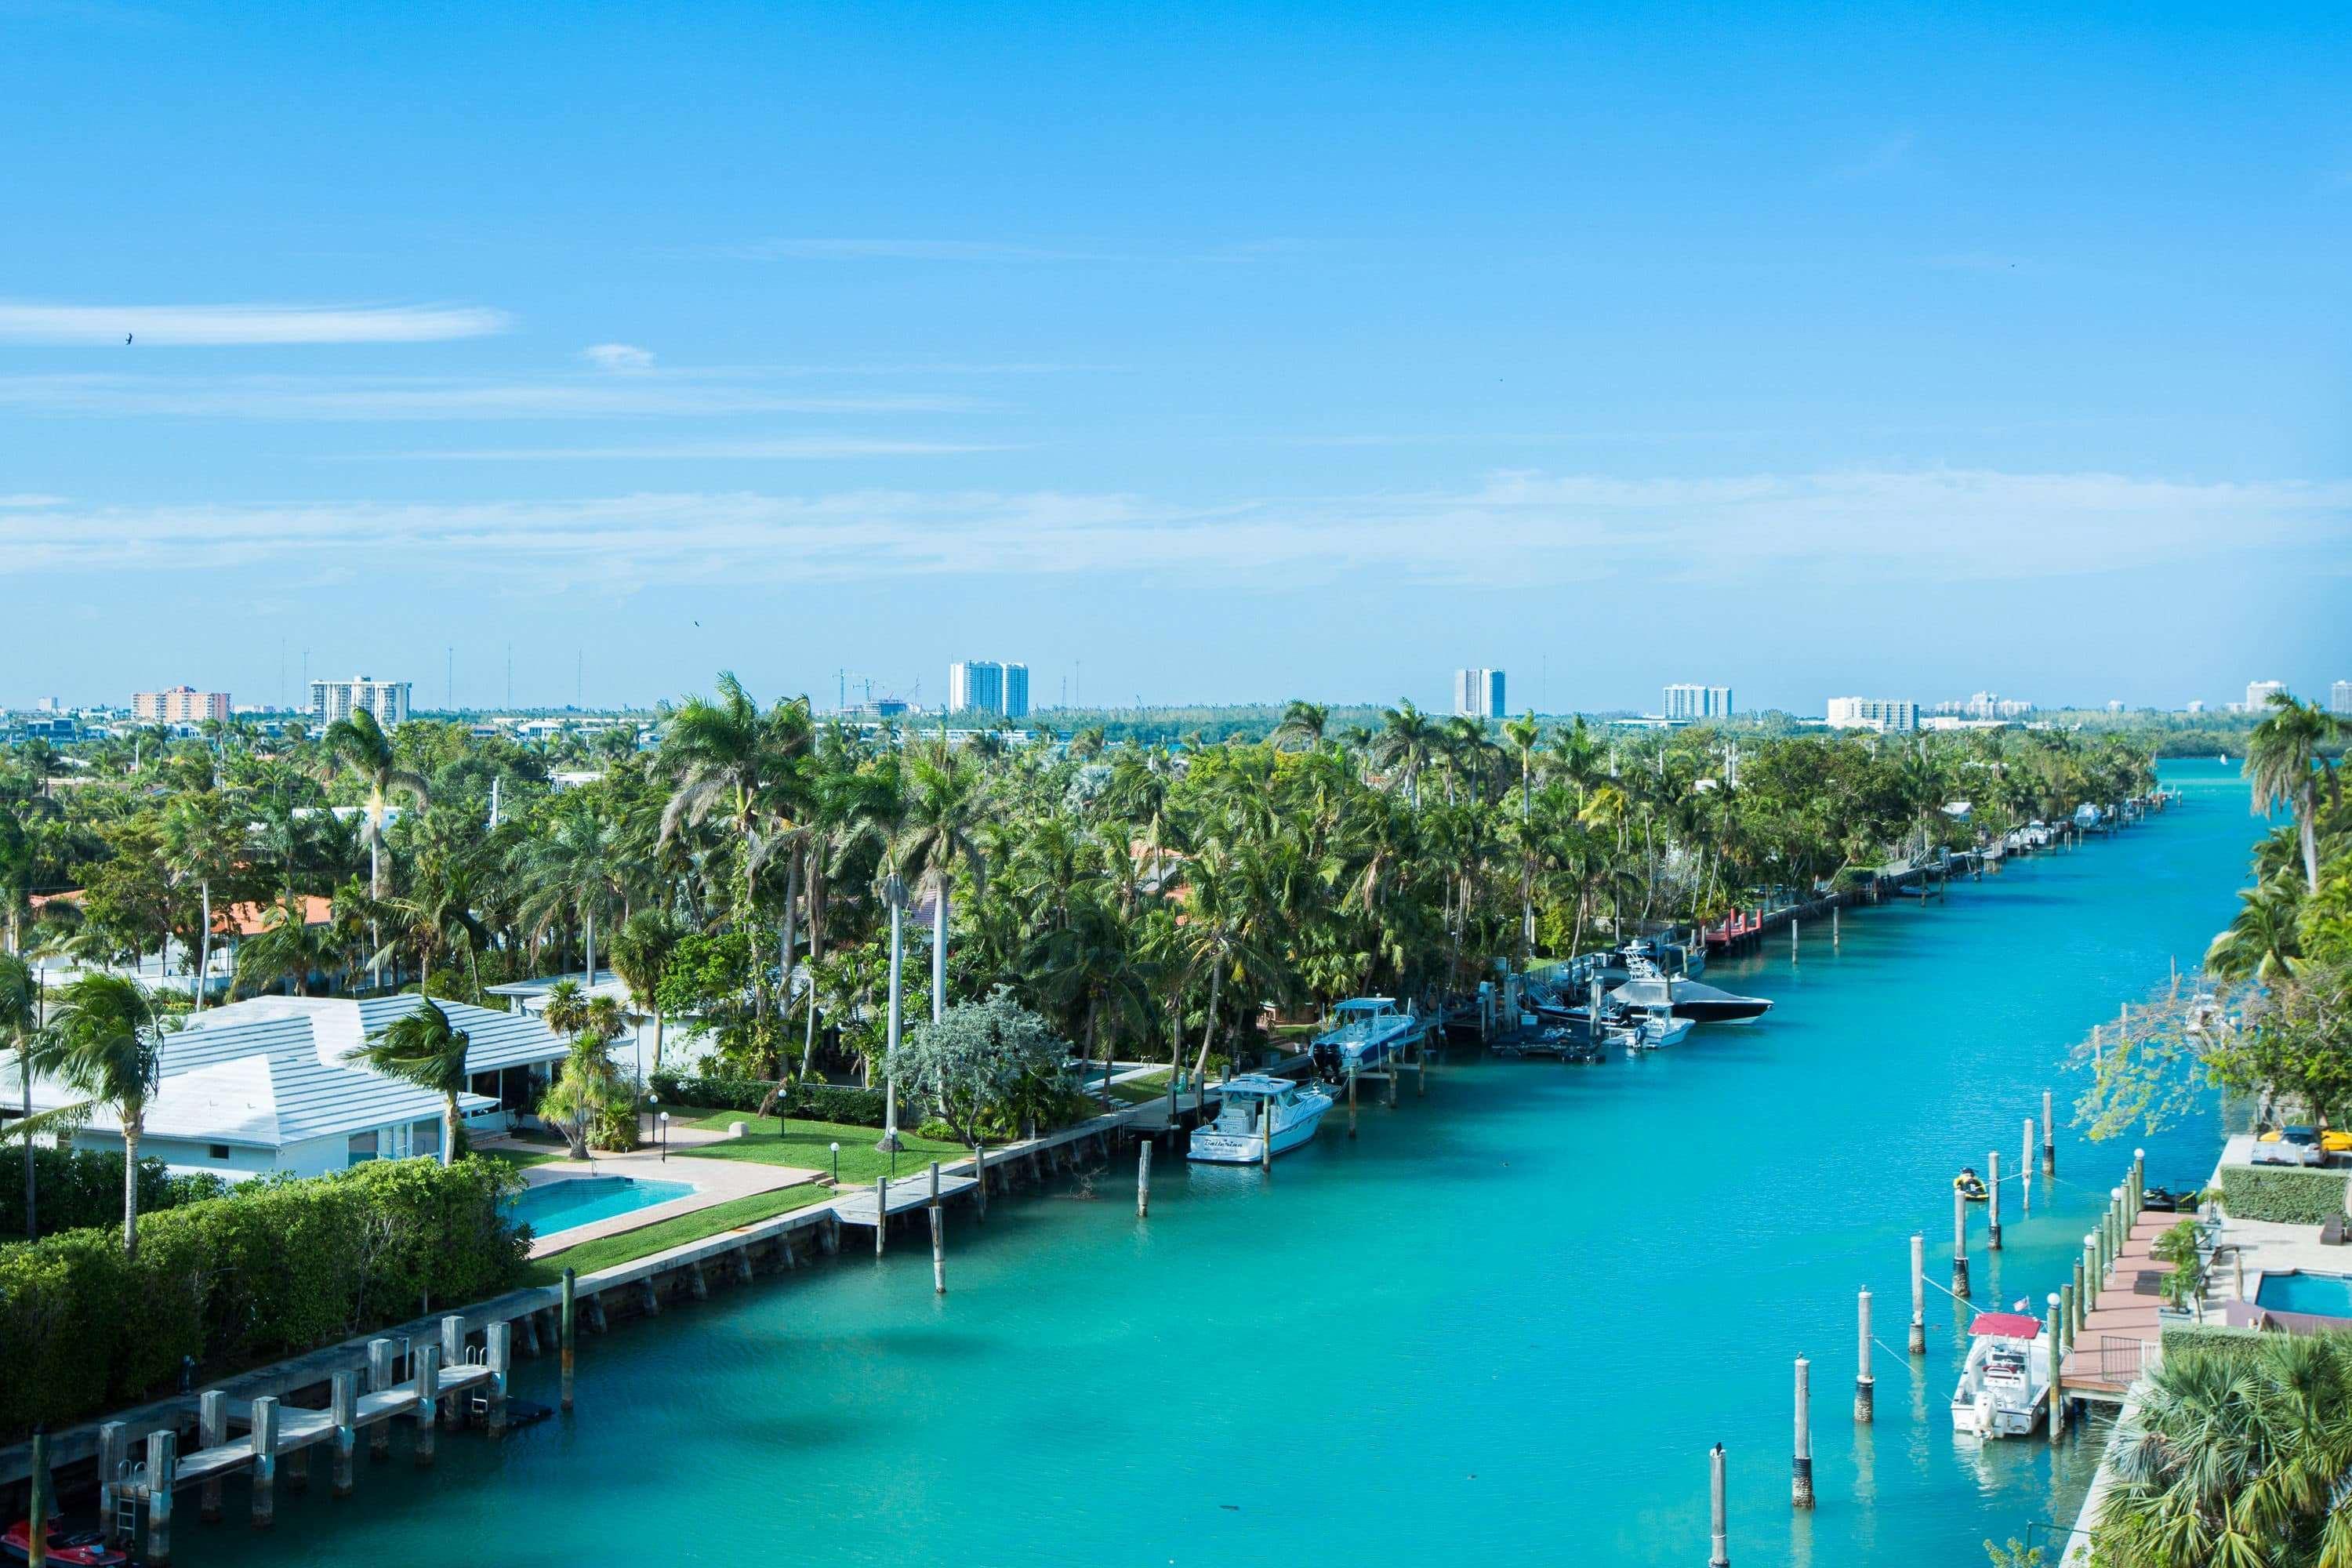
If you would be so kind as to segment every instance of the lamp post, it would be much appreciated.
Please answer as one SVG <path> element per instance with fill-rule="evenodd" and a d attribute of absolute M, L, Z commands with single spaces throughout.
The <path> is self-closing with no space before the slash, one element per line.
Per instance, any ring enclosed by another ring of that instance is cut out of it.
<path fill-rule="evenodd" d="M 886 1128 L 876 1148 L 895 1153 L 902 1145 L 898 1131 L 895 1071 L 900 1039 L 901 1019 L 901 979 L 903 951 L 903 921 L 908 900 L 907 884 L 895 871 L 884 881 L 882 892 L 890 912 L 890 953 L 888 973 L 886 1070 Z"/>
<path fill-rule="evenodd" d="M 834 1183 L 837 1187 L 839 1180 L 838 1169 L 841 1146 L 836 1140 L 830 1144 L 832 1163 L 832 1178 Z"/>
<path fill-rule="evenodd" d="M 657 1131 L 657 1123 L 660 1117 L 658 1092 L 648 1093 L 646 1099 L 649 1109 L 648 1117 L 648 1141 L 652 1141 L 650 1135 Z"/>
<path fill-rule="evenodd" d="M 658 1121 L 661 1141 L 661 1163 L 667 1163 L 667 1135 L 671 1118 L 669 1112 L 664 1111 L 658 1114 Z"/>

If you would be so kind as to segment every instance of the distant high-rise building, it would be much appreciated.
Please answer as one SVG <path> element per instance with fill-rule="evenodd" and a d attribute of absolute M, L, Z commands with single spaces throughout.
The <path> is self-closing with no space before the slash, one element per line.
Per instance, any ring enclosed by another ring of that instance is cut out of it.
<path fill-rule="evenodd" d="M 2352 680 L 2336 680 L 2331 687 L 2329 709 L 2332 713 L 2342 715 L 2352 715 Z"/>
<path fill-rule="evenodd" d="M 225 721 L 231 716 L 231 696 L 225 692 L 200 692 L 189 686 L 184 685 L 160 691 L 134 692 L 131 707 L 134 719 L 146 722 L 178 723 L 199 723 L 210 719 Z"/>
<path fill-rule="evenodd" d="M 1454 710 L 1456 716 L 1492 719 L 1507 716 L 1505 670 L 1491 668 L 1458 668 L 1455 676 Z"/>
<path fill-rule="evenodd" d="M 348 681 L 315 679 L 310 683 L 310 716 L 317 724 L 327 725 L 350 718 L 355 711 L 365 710 L 373 714 L 381 728 L 388 731 L 409 720 L 412 683 L 407 681 L 378 681 L 364 674 Z"/>
<path fill-rule="evenodd" d="M 1917 703 L 1909 700 L 1843 697 L 1828 699 L 1826 721 L 1831 727 L 1842 729 L 1865 728 L 1884 731 L 1912 731 L 1918 727 Z"/>
<path fill-rule="evenodd" d="M 1029 672 L 1025 664 L 982 660 L 970 660 L 952 663 L 949 674 L 949 712 L 991 712 L 1008 718 L 1026 717 L 1030 710 Z"/>
<path fill-rule="evenodd" d="M 2278 680 L 2257 680 L 2248 683 L 2243 710 L 2250 713 L 2261 714 L 2267 709 L 2269 698 L 2274 693 L 2284 693 L 2287 689 L 2285 683 Z"/>
<path fill-rule="evenodd" d="M 1665 718 L 1671 721 L 1685 721 L 1712 719 L 1727 719 L 1732 713 L 1732 688 L 1677 682 L 1665 687 Z"/>
<path fill-rule="evenodd" d="M 2206 710 L 2206 703 L 2201 700 L 2191 700 L 2186 705 L 2185 711 L 2192 715 L 2202 714 Z"/>

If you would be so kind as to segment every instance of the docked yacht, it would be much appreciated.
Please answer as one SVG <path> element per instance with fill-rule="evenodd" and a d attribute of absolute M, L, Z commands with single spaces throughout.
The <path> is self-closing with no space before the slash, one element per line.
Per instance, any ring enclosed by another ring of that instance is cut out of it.
<path fill-rule="evenodd" d="M 1334 1104 L 1333 1097 L 1318 1089 L 1268 1075 L 1254 1073 L 1237 1077 L 1223 1084 L 1218 1116 L 1196 1128 L 1190 1136 L 1188 1158 L 1193 1162 L 1244 1164 L 1258 1163 L 1266 1157 L 1269 1135 L 1273 1155 L 1286 1152 L 1311 1140 L 1324 1113 Z"/>
<path fill-rule="evenodd" d="M 2021 1312 L 1980 1312 L 1970 1325 L 1970 1346 L 1951 1403 L 1954 1430 L 1985 1438 L 2032 1434 L 2046 1414 L 2051 1378 L 2050 1348 L 2040 1320 Z"/>
<path fill-rule="evenodd" d="M 1333 1082 L 1344 1081 L 1350 1071 L 1375 1071 L 1383 1068 L 1423 1033 L 1424 1022 L 1399 1007 L 1391 997 L 1366 997 L 1338 1003 L 1329 1026 L 1311 1041 L 1311 1056 L 1318 1075 Z"/>
<path fill-rule="evenodd" d="M 1608 994 L 1608 1000 L 1620 1007 L 1651 1013 L 1668 1014 L 1676 1018 L 1709 1023 L 1753 1020 L 1770 1009 L 1772 1003 L 1768 999 L 1738 995 L 1699 982 L 1664 975 L 1655 965 L 1637 953 L 1627 953 L 1628 980 Z"/>

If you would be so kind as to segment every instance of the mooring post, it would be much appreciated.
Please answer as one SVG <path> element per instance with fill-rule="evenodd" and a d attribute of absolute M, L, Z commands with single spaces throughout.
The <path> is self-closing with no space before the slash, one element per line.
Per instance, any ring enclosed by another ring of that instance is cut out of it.
<path fill-rule="evenodd" d="M 29 1565 L 39 1568 L 46 1563 L 51 1479 L 48 1462 L 48 1439 L 45 1422 L 34 1426 L 30 1439 L 31 1446 L 26 1539 Z"/>
<path fill-rule="evenodd" d="M 356 1445 L 355 1421 L 358 1378 L 354 1372 L 347 1370 L 334 1373 L 331 1379 L 331 1416 L 333 1423 L 331 1491 L 335 1498 L 349 1498 L 354 1490 L 353 1461 Z"/>
<path fill-rule="evenodd" d="M 1790 958 L 1793 963 L 1798 958 L 1800 942 L 1800 921 L 1792 917 L 1790 926 Z"/>
<path fill-rule="evenodd" d="M 1347 1081 L 1349 1121 L 1349 1138 L 1355 1139 L 1358 1135 L 1358 1098 L 1357 1069 L 1352 1062 L 1348 1066 Z"/>
<path fill-rule="evenodd" d="M 2024 1120 L 2020 1161 L 2018 1168 L 2021 1181 L 2021 1205 L 2022 1213 L 2030 1217 L 2032 1185 L 2033 1121 L 2029 1115 Z"/>
<path fill-rule="evenodd" d="M 2064 1353 L 2060 1340 L 2062 1322 L 2062 1304 L 2060 1293 L 2049 1294 L 2045 1331 L 2049 1341 L 2047 1349 L 2050 1361 L 2048 1426 L 2049 1440 L 2055 1444 L 2063 1435 L 2063 1404 L 2061 1385 Z"/>
<path fill-rule="evenodd" d="M 1833 903 L 1832 911 L 1832 942 L 1833 950 L 1839 945 L 1840 936 L 1840 913 L 1841 906 Z"/>
<path fill-rule="evenodd" d="M 1809 1405 L 1809 1361 L 1800 1354 L 1794 1362 L 1794 1423 L 1792 1461 L 1792 1508 L 1810 1510 L 1815 1504 L 1811 1470 Z"/>
<path fill-rule="evenodd" d="M 148 1502 L 146 1561 L 159 1568 L 169 1563 L 173 1488 L 175 1480 L 177 1432 L 169 1428 L 150 1433 L 146 1441 L 148 1485 Z"/>
<path fill-rule="evenodd" d="M 2144 1202 L 2145 1191 L 2145 1149 L 2135 1148 L 2133 1158 L 2131 1185 L 2130 1222 L 2136 1223 Z"/>
<path fill-rule="evenodd" d="M 1271 1100 L 1261 1100 L 1260 1131 L 1261 1134 L 1261 1171 L 1270 1172 L 1273 1155 L 1272 1145 L 1272 1126 Z"/>
<path fill-rule="evenodd" d="M 1912 1310 L 1906 1348 L 1911 1356 L 1924 1356 L 1926 1350 L 1925 1320 L 1926 1288 L 1925 1270 L 1925 1239 L 1923 1234 L 1915 1233 L 1910 1238 Z"/>
<path fill-rule="evenodd" d="M 2046 1089 L 2042 1091 L 2042 1172 L 2046 1175 L 2054 1173 L 2055 1166 L 2052 1091 Z"/>
<path fill-rule="evenodd" d="M 2060 1304 L 2059 1345 L 2061 1352 L 2071 1347 L 2079 1330 L 2078 1305 L 2079 1288 L 2074 1280 L 2064 1280 L 2057 1292 L 2053 1293 Z M 2076 1259 L 2075 1280 L 2080 1279 L 2079 1259 Z"/>
<path fill-rule="evenodd" d="M 108 1547 L 135 1546 L 135 1542 L 124 1537 L 117 1528 L 119 1500 L 118 1488 L 127 1466 L 129 1448 L 126 1424 L 117 1420 L 100 1425 L 98 1437 L 99 1500 L 101 1533 Z"/>
<path fill-rule="evenodd" d="M 395 1347 L 390 1339 L 380 1337 L 370 1340 L 368 1347 L 368 1393 L 382 1393 L 390 1390 L 394 1384 Z M 378 1420 L 370 1429 L 370 1447 L 372 1462 L 388 1459 L 390 1451 L 390 1422 Z"/>
<path fill-rule="evenodd" d="M 1139 1219 L 1148 1216 L 1149 1209 L 1151 1167 L 1152 1145 L 1150 1140 L 1139 1140 L 1139 1166 L 1137 1197 L 1137 1215 Z"/>
<path fill-rule="evenodd" d="M 490 1374 L 486 1398 L 487 1409 L 486 1424 L 491 1436 L 502 1436 L 506 1426 L 507 1395 L 513 1354 L 513 1329 L 510 1321 L 490 1323 L 486 1330 L 486 1360 Z"/>
<path fill-rule="evenodd" d="M 252 1453 L 250 1492 L 252 1524 L 255 1529 L 270 1529 L 275 1521 L 275 1488 L 280 1426 L 278 1399 L 264 1396 L 252 1401 L 250 1436 Z"/>
<path fill-rule="evenodd" d="M 886 1175 L 876 1178 L 876 1205 L 877 1209 L 875 1251 L 877 1258 L 884 1255 L 887 1243 L 887 1224 L 888 1213 L 888 1194 L 889 1178 Z"/>
<path fill-rule="evenodd" d="M 972 1146 L 976 1184 L 975 1189 L 978 1216 L 984 1221 L 986 1215 L 988 1194 L 986 1160 L 984 1144 L 976 1142 Z M 1173 1113 L 1171 1105 L 1171 1125 L 1173 1126 Z"/>
<path fill-rule="evenodd" d="M 2095 1306 L 2095 1298 L 2105 1280 L 2097 1267 L 2097 1255 L 2095 1234 L 2085 1234 L 2083 1253 L 2075 1259 L 2075 1279 L 2078 1285 L 2075 1332 L 2078 1336 L 2087 1325 L 2087 1315 Z"/>
<path fill-rule="evenodd" d="M 560 1339 L 561 1387 L 560 1404 L 562 1411 L 570 1412 L 573 1407 L 576 1331 L 576 1269 L 568 1266 L 563 1271 L 562 1281 Z"/>
<path fill-rule="evenodd" d="M 1708 1568 L 1729 1568 L 1730 1561 L 1727 1552 L 1726 1471 L 1726 1458 L 1723 1445 L 1718 1441 L 1710 1451 L 1710 1490 L 1711 1551 Z"/>
<path fill-rule="evenodd" d="M 1857 1376 L 1854 1403 L 1854 1419 L 1857 1425 L 1872 1425 L 1874 1419 L 1874 1377 L 1873 1370 L 1872 1294 L 1865 1287 L 1858 1294 Z"/>
<path fill-rule="evenodd" d="M 198 1396 L 198 1446 L 201 1450 L 223 1446 L 227 1440 L 227 1395 L 225 1390 L 206 1390 Z M 199 1484 L 198 1518 L 203 1522 L 217 1522 L 222 1517 L 222 1491 L 219 1477 L 215 1473 Z"/>
<path fill-rule="evenodd" d="M 1401 1057 L 1391 1057 L 1385 1076 L 1387 1083 L 1387 1101 L 1390 1109 L 1395 1109 L 1399 1100 L 1399 1084 L 1402 1069 Z"/>
<path fill-rule="evenodd" d="M 464 1366 L 467 1359 L 467 1331 L 464 1318 L 455 1315 L 446 1315 L 440 1321 L 442 1365 L 452 1370 Z M 453 1394 L 444 1400 L 436 1419 L 442 1424 L 457 1426 L 461 1414 L 458 1395 Z"/>
<path fill-rule="evenodd" d="M 440 1347 L 427 1344 L 415 1352 L 415 1426 L 414 1458 L 417 1468 L 430 1467 L 435 1461 L 440 1366 Z"/>
<path fill-rule="evenodd" d="M 935 1294 L 945 1294 L 943 1209 L 940 1198 L 940 1163 L 934 1160 L 929 1168 L 930 1188 L 928 1206 L 934 1270 Z"/>
<path fill-rule="evenodd" d="M 1968 1258 L 1966 1249 L 1966 1226 L 1967 1200 L 1963 1192 L 1957 1186 L 1953 1189 L 1955 1248 L 1951 1288 L 1953 1295 L 1964 1300 L 1970 1297 Z"/>
<path fill-rule="evenodd" d="M 1989 1152 L 1988 1186 L 1988 1250 L 2000 1250 L 2001 1247 L 2000 1198 L 2000 1163 L 1999 1152 L 1995 1150 Z"/>

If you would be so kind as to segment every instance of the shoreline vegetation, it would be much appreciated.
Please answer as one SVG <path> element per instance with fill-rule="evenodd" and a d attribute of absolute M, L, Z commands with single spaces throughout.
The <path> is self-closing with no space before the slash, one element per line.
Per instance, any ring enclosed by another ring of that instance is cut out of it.
<path fill-rule="evenodd" d="M 597 742 L 595 777 L 558 782 L 556 753 L 423 720 L 386 735 L 364 713 L 314 736 L 259 737 L 226 726 L 127 756 L 106 742 L 78 757 L 18 749 L 0 760 L 0 879 L 9 950 L 80 973 L 43 994 L 22 955 L 0 976 L 0 1040 L 135 1127 L 161 1042 L 191 1009 L 273 990 L 338 995 L 404 990 L 496 1006 L 487 986 L 611 964 L 651 1021 L 651 1072 L 692 1071 L 758 1085 L 759 1105 L 707 1107 L 706 1123 L 749 1122 L 748 1138 L 673 1153 L 828 1169 L 838 1140 L 845 1184 L 859 1180 L 896 1106 L 906 1161 L 1080 1121 L 1103 1103 L 1082 1088 L 1107 1060 L 1156 1061 L 1186 1078 L 1261 1059 L 1283 1011 L 1379 993 L 1437 1006 L 1507 963 L 1591 952 L 1637 932 L 1714 919 L 1785 893 L 1851 890 L 1880 872 L 2150 788 L 2154 746 L 2126 732 L 2011 729 L 1896 735 L 1693 729 L 1622 732 L 1584 724 L 1442 720 L 1403 703 L 1363 725 L 1294 702 L 1260 740 L 1120 746 L 1097 729 L 1026 744 L 843 729 L 796 699 L 764 707 L 725 675 L 714 693 L 662 709 L 651 746 L 619 730 Z M 538 1110 L 578 1147 L 630 1148 L 646 1101 L 610 1048 L 625 1026 L 614 1003 L 558 988 L 545 1016 L 573 1044 Z M 0 1311 L 57 1310 L 99 1234 L 127 1258 L 151 1227 L 310 1184 L 276 1181 L 139 1218 L 130 1188 L 118 1230 L 51 1232 L 28 1186 L 35 1241 L 0 1242 Z M 144 985 L 118 973 L 145 958 L 205 952 L 213 911 L 243 902 L 264 911 L 217 993 L 171 967 Z M 0 1415 L 0 1428 L 91 1414 L 89 1398 L 37 1395 Z M 209 1329 L 190 1350 L 200 1370 L 235 1363 L 239 1344 Z M 634 1231 L 559 1254 L 619 1257 L 656 1238 Z M 729 1227 L 723 1205 L 669 1222 L 680 1238 Z M 893 924 L 907 1032 L 889 1050 Z M 39 1116 L 0 1124 L 23 1147 L 60 1126 Z M 735 1200 L 757 1207 L 821 1201 L 821 1187 Z M 128 1300 L 107 1332 L 137 1333 L 144 1304 Z M 512 1184 L 516 1163 L 457 1160 Z M 500 1284 L 532 1277 L 518 1252 Z"/>

